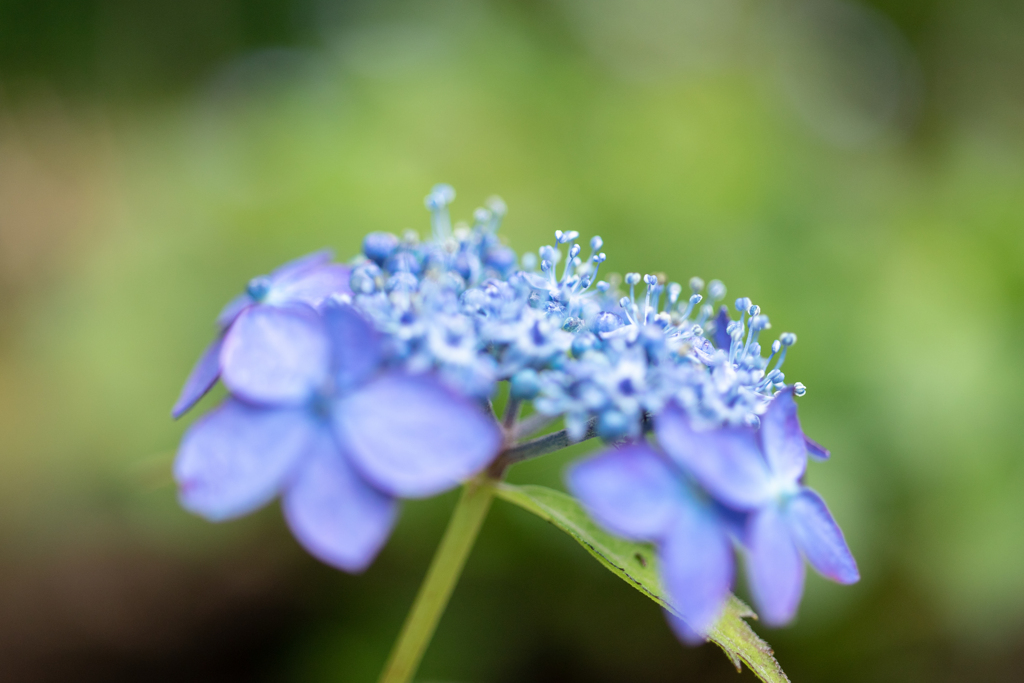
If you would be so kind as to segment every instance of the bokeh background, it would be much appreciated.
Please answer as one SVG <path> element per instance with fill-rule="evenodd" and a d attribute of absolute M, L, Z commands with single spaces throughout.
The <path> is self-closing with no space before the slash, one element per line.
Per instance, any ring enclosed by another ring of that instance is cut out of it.
<path fill-rule="evenodd" d="M 422 198 L 436 181 L 456 185 L 455 216 L 465 218 L 493 192 L 510 204 L 504 234 L 519 251 L 548 243 L 555 228 L 603 235 L 611 269 L 724 279 L 732 296 L 748 295 L 800 342 L 787 359 L 787 377 L 809 385 L 800 409 L 807 432 L 833 449 L 832 462 L 812 465 L 808 479 L 829 501 L 862 567 L 862 583 L 845 588 L 811 577 L 797 623 L 784 630 L 758 628 L 794 681 L 1018 681 L 1024 655 L 1024 401 L 1024 4 L 1010 0 L 553 0 L 329 2 L 325 0 L 0 0 L 0 681 L 372 681 L 385 657 L 454 503 L 452 495 L 406 505 L 397 532 L 373 568 L 357 578 L 333 571 L 304 555 L 287 532 L 276 507 L 229 524 L 211 525 L 178 509 L 169 469 L 184 423 L 171 422 L 168 411 L 190 366 L 211 336 L 215 313 L 250 277 L 326 244 L 348 257 L 368 230 L 428 229 Z M 668 634 L 659 611 L 553 528 L 497 501 L 421 671 L 421 681 L 748 681 L 713 647 L 685 650 Z M 517 467 L 511 478 L 557 486 L 568 457 L 559 455 Z"/>

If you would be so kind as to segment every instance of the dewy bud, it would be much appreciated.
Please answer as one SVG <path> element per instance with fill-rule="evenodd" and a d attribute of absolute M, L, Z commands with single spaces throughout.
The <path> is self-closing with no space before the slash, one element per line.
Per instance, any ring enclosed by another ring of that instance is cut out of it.
<path fill-rule="evenodd" d="M 250 280 L 247 286 L 246 291 L 253 301 L 260 302 L 266 298 L 270 291 L 272 286 L 272 282 L 269 277 L 263 276 L 259 276 Z"/>
<path fill-rule="evenodd" d="M 372 232 L 365 237 L 363 243 L 363 252 L 366 257 L 380 265 L 382 265 L 395 251 L 399 245 L 399 241 L 396 235 L 385 232 Z"/>
<path fill-rule="evenodd" d="M 667 288 L 668 294 L 668 298 L 670 306 L 674 306 L 678 300 L 682 290 L 682 285 L 676 282 L 670 282 Z"/>
<path fill-rule="evenodd" d="M 708 296 L 714 303 L 726 296 L 726 287 L 720 280 L 712 280 L 708 285 Z"/>
<path fill-rule="evenodd" d="M 493 215 L 499 219 L 503 218 L 507 213 L 507 206 L 501 197 L 494 195 L 487 199 L 485 203 L 487 208 L 491 211 Z"/>
<path fill-rule="evenodd" d="M 512 376 L 510 384 L 510 390 L 512 398 L 519 400 L 530 400 L 537 396 L 540 390 L 540 383 L 538 374 L 535 370 L 527 368 L 519 372 Z"/>

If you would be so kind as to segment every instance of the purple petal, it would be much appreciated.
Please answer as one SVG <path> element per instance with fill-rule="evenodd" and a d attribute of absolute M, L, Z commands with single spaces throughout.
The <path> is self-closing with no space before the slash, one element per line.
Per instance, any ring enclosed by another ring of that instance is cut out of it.
<path fill-rule="evenodd" d="M 231 300 L 221 311 L 218 315 L 216 322 L 220 330 L 224 330 L 228 328 L 241 313 L 246 308 L 254 303 L 253 299 L 246 293 L 243 293 Z"/>
<path fill-rule="evenodd" d="M 655 431 L 660 445 L 675 461 L 683 467 L 714 497 L 727 506 L 742 510 L 754 509 L 761 506 L 770 496 L 770 473 L 761 451 L 755 430 L 747 428 L 723 428 L 697 432 L 691 427 L 688 416 L 675 404 L 670 404 L 655 419 Z"/>
<path fill-rule="evenodd" d="M 734 576 L 734 561 L 731 543 L 726 531 L 712 510 L 693 501 L 686 505 L 682 505 L 674 523 L 659 548 L 661 574 L 672 604 L 693 631 L 703 635 L 715 624 L 728 597 Z"/>
<path fill-rule="evenodd" d="M 727 330 L 729 324 L 731 320 L 727 306 L 723 305 L 719 308 L 719 312 L 715 319 L 714 344 L 716 348 L 729 352 L 731 345 L 731 338 Z"/>
<path fill-rule="evenodd" d="M 830 451 L 823 446 L 805 435 L 804 437 L 808 453 L 817 460 L 823 461 L 830 459 Z"/>
<path fill-rule="evenodd" d="M 300 273 L 295 278 L 280 282 L 275 282 L 267 299 L 267 303 L 273 304 L 302 303 L 312 306 L 318 306 L 331 295 L 352 294 L 349 284 L 351 272 L 348 266 L 337 264 L 329 264 L 320 266 Z"/>
<path fill-rule="evenodd" d="M 326 330 L 331 342 L 332 361 L 331 365 L 337 387 L 342 391 L 363 383 L 375 373 L 381 362 L 381 348 L 379 336 L 367 320 L 351 305 L 328 302 L 322 312 Z"/>
<path fill-rule="evenodd" d="M 825 503 L 817 493 L 809 489 L 803 489 L 798 495 L 790 500 L 786 512 L 795 541 L 798 546 L 812 566 L 823 576 L 843 584 L 851 584 L 857 582 L 860 577 L 856 562 L 847 545 L 843 534 L 831 515 Z"/>
<path fill-rule="evenodd" d="M 797 406 L 793 396 L 793 387 L 788 387 L 775 394 L 761 420 L 760 434 L 764 454 L 776 478 L 782 481 L 795 482 L 800 478 L 806 468 L 807 456 L 806 442 L 797 415 Z"/>
<path fill-rule="evenodd" d="M 290 281 L 296 278 L 304 272 L 322 265 L 329 263 L 333 257 L 333 251 L 329 249 L 323 249 L 292 260 L 275 269 L 270 275 L 270 279 L 275 283 Z"/>
<path fill-rule="evenodd" d="M 795 614 L 802 595 L 805 571 L 803 560 L 797 548 L 785 517 L 776 505 L 770 505 L 752 516 L 748 530 L 748 545 L 747 572 L 751 592 L 762 619 L 767 625 L 778 626 L 789 622 Z"/>
<path fill-rule="evenodd" d="M 223 381 L 232 393 L 248 401 L 264 404 L 297 404 L 303 402 L 329 378 L 329 343 L 321 320 L 312 310 L 305 307 L 282 308 L 260 305 L 249 308 L 239 316 L 225 338 L 220 358 Z"/>
<path fill-rule="evenodd" d="M 356 468 L 376 487 L 395 496 L 413 498 L 430 496 L 455 486 L 482 469 L 497 455 L 502 438 L 496 422 L 477 405 L 451 392 L 431 377 L 396 374 L 382 376 L 337 402 L 333 414 L 335 427 L 341 443 L 346 447 Z"/>
<path fill-rule="evenodd" d="M 190 409 L 213 387 L 220 375 L 220 365 L 219 360 L 223 339 L 222 335 L 207 347 L 191 371 L 172 410 L 172 417 L 176 420 Z"/>
<path fill-rule="evenodd" d="M 358 475 L 340 451 L 332 434 L 325 430 L 317 441 L 311 456 L 301 464 L 284 495 L 282 504 L 286 519 L 295 536 L 308 551 L 322 561 L 349 572 L 361 572 L 371 563 L 389 536 L 397 516 L 398 506 L 396 501 L 373 488 Z"/>
<path fill-rule="evenodd" d="M 316 427 L 304 411 L 293 409 L 266 409 L 253 407 L 231 399 L 196 422 L 185 434 L 174 465 L 174 476 L 180 487 L 180 499 L 185 508 L 215 522 L 246 514 L 260 507 L 273 498 L 294 465 L 310 446 Z"/>
<path fill-rule="evenodd" d="M 676 471 L 665 459 L 648 446 L 638 444 L 610 450 L 574 465 L 567 473 L 568 489 L 577 497 L 596 520 L 614 533 L 635 540 L 654 540 L 660 538 L 669 527 L 677 513 L 684 493 Z"/>

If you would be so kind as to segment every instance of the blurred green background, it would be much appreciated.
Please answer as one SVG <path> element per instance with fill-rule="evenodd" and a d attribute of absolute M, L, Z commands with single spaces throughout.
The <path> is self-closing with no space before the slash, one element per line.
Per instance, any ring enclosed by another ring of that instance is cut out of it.
<path fill-rule="evenodd" d="M 212 335 L 214 314 L 252 276 L 326 244 L 347 259 L 368 230 L 428 229 L 422 198 L 436 181 L 455 185 L 457 218 L 498 192 L 511 207 L 503 232 L 517 250 L 535 249 L 560 228 L 603 236 L 611 270 L 722 278 L 733 296 L 748 295 L 770 315 L 776 332 L 795 330 L 801 341 L 787 361 L 787 377 L 810 387 L 800 409 L 806 431 L 834 451 L 831 463 L 811 465 L 809 480 L 827 498 L 861 565 L 862 583 L 841 588 L 812 576 L 797 623 L 777 631 L 759 627 L 793 681 L 1018 681 L 1024 647 L 1024 474 L 1021 386 L 1024 381 L 1024 4 L 1010 0 L 529 0 L 328 3 L 320 0 L 0 0 L 0 679 L 7 681 L 374 681 L 443 528 L 453 496 L 406 504 L 399 529 L 366 575 L 345 576 L 313 561 L 291 540 L 275 506 L 244 520 L 213 526 L 178 509 L 168 469 L 184 425 L 168 415 L 187 370 Z M 498 501 L 420 672 L 423 681 L 748 681 L 713 647 L 684 649 L 670 636 L 658 610 L 552 528 Z M 555 456 L 513 469 L 513 480 L 558 485 L 567 457 Z"/>

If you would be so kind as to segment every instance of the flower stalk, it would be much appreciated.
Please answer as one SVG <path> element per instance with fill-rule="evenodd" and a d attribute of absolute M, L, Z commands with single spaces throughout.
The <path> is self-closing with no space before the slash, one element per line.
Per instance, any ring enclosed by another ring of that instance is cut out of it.
<path fill-rule="evenodd" d="M 412 680 L 457 582 L 494 497 L 496 480 L 484 473 L 466 483 L 421 587 L 380 677 L 379 683 L 406 683 Z"/>

